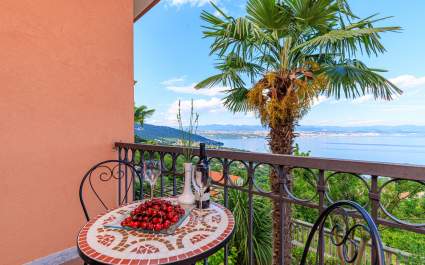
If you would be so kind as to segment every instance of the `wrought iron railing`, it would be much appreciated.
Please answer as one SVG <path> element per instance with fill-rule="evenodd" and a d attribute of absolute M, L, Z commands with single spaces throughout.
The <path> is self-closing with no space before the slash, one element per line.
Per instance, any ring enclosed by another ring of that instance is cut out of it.
<path fill-rule="evenodd" d="M 304 247 L 305 243 L 312 228 L 314 224 L 300 220 L 294 219 L 293 222 L 292 232 L 293 234 L 293 245 L 300 247 Z M 409 259 L 412 255 L 408 252 L 386 246 L 385 245 L 384 250 L 385 260 L 387 265 L 394 264 L 398 265 L 401 264 L 407 264 L 409 261 Z M 338 247 L 332 243 L 332 233 L 330 229 L 325 229 L 324 248 L 324 254 L 331 257 L 338 257 Z M 364 255 L 363 257 L 362 264 L 367 264 L 369 255 Z M 368 249 L 365 251 L 370 255 L 372 245 L 369 241 L 368 245 Z M 353 239 L 359 244 L 360 244 L 361 239 L 357 237 Z M 313 247 L 311 251 L 315 252 L 317 250 Z"/>
<path fill-rule="evenodd" d="M 369 162 L 294 156 L 212 149 L 207 149 L 207 156 L 219 169 L 222 173 L 222 179 L 214 181 L 214 186 L 222 190 L 223 202 L 224 206 L 228 206 L 228 195 L 230 189 L 248 193 L 248 208 L 249 216 L 247 236 L 249 258 L 247 264 L 254 265 L 252 236 L 253 232 L 253 198 L 257 196 L 266 197 L 282 206 L 281 210 L 288 204 L 312 209 L 319 213 L 323 212 L 329 204 L 340 199 L 357 200 L 369 211 L 375 223 L 381 227 L 400 229 L 425 235 L 425 212 L 423 218 L 415 219 L 401 218 L 394 215 L 393 208 L 399 202 L 407 198 L 425 200 L 425 166 L 419 166 Z M 124 143 L 115 143 L 119 160 L 129 162 L 139 166 L 146 157 L 156 157 L 164 161 L 172 161 L 164 164 L 160 180 L 160 187 L 158 191 L 160 195 L 178 195 L 179 182 L 184 173 L 179 168 L 179 160 L 183 152 L 182 147 Z M 343 198 L 339 195 L 335 197 L 332 186 L 348 179 L 354 179 L 363 185 L 363 191 L 357 191 L 358 194 L 363 194 L 367 198 L 360 199 L 356 197 Z M 264 170 L 265 166 L 268 169 L 264 172 L 274 172 L 279 179 L 280 193 L 273 192 L 257 179 L 257 171 Z M 397 190 L 398 185 L 406 181 L 415 186 L 415 194 L 406 193 L 399 190 L 391 209 L 386 209 L 386 189 Z M 312 196 L 300 198 L 296 191 L 297 180 L 303 177 L 311 186 Z M 319 263 L 323 263 L 326 248 L 324 240 L 319 240 Z M 236 169 L 240 173 L 241 169 L 244 173 L 240 181 L 236 181 L 230 176 L 239 174 L 233 173 Z M 284 243 L 280 248 L 280 264 L 284 264 Z M 281 242 L 283 242 L 288 232 L 282 227 L 280 235 Z M 227 264 L 229 250 L 227 245 L 224 250 L 224 264 Z M 143 184 L 139 195 L 144 196 Z M 302 171 L 301 176 L 297 176 L 296 171 Z M 194 156 L 198 155 L 198 150 L 194 149 Z M 282 225 L 284 221 L 282 216 L 279 221 Z M 402 252 L 405 257 L 409 253 Z"/>

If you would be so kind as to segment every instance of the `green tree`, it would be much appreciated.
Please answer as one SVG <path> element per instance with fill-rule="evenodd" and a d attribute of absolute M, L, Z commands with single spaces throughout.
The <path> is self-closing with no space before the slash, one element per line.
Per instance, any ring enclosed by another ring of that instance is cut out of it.
<path fill-rule="evenodd" d="M 138 107 L 136 106 L 134 106 L 134 122 L 137 123 L 138 123 L 143 127 L 145 120 L 153 115 L 155 111 L 154 109 L 148 109 L 148 107 L 144 105 L 142 105 Z"/>
<path fill-rule="evenodd" d="M 197 88 L 211 87 L 219 84 L 229 87 L 224 102 L 225 106 L 233 111 L 255 111 L 261 119 L 262 124 L 270 128 L 269 141 L 271 152 L 281 154 L 293 154 L 294 128 L 299 120 L 305 115 L 319 96 L 352 99 L 371 94 L 377 99 L 391 100 L 394 94 L 402 94 L 401 90 L 381 75 L 382 70 L 371 68 L 356 58 L 360 54 L 371 56 L 376 56 L 386 51 L 380 39 L 382 33 L 398 31 L 401 27 L 374 27 L 375 23 L 384 19 L 374 16 L 359 18 L 351 10 L 347 0 L 247 0 L 246 16 L 235 18 L 228 15 L 212 3 L 219 15 L 203 11 L 201 17 L 206 23 L 203 37 L 212 39 L 210 54 L 216 56 L 218 60 L 215 66 L 219 73 L 209 77 L 197 84 Z M 274 204 L 274 264 L 276 264 L 281 246 L 279 235 L 280 231 L 280 205 Z M 291 208 L 288 204 L 285 210 L 285 228 L 289 229 L 291 217 Z M 280 192 L 279 182 L 273 173 L 271 179 L 273 192 Z M 291 239 L 288 235 L 284 243 L 287 250 L 291 247 Z M 284 251 L 286 263 L 290 263 L 290 251 Z"/>
<path fill-rule="evenodd" d="M 261 265 L 267 265 L 271 263 L 272 259 L 272 236 L 271 232 L 272 228 L 271 211 L 271 207 L 270 203 L 267 199 L 260 197 L 254 197 L 253 202 L 253 232 L 252 236 L 253 252 L 253 256 L 254 264 Z M 238 249 L 238 264 L 248 264 L 249 255 L 248 250 L 248 235 L 247 237 L 249 221 L 248 193 L 233 189 L 229 191 L 229 208 L 233 213 L 235 217 L 236 227 L 235 233 L 231 245 Z"/>

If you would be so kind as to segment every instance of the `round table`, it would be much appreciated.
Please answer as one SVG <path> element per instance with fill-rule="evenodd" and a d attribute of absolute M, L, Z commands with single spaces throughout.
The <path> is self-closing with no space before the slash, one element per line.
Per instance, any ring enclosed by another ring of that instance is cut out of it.
<path fill-rule="evenodd" d="M 199 217 L 199 209 L 193 209 L 190 214 L 177 229 L 173 235 L 144 233 L 139 231 L 106 227 L 105 225 L 118 222 L 128 216 L 130 211 L 137 207 L 141 202 L 133 202 L 100 215 L 89 221 L 80 231 L 77 240 L 78 251 L 82 259 L 89 264 L 133 264 L 141 265 L 162 264 L 192 264 L 213 254 L 226 244 L 230 239 L 235 227 L 233 214 L 227 208 L 212 202 L 210 208 L 202 211 L 203 218 Z"/>

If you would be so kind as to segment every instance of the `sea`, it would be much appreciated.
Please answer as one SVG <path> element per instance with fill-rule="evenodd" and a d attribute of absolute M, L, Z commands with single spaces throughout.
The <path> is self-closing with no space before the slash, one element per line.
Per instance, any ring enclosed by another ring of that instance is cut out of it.
<path fill-rule="evenodd" d="M 317 157 L 359 160 L 366 161 L 385 162 L 406 164 L 425 165 L 425 134 L 408 133 L 404 134 L 358 133 L 349 134 L 339 133 L 320 133 L 314 134 L 309 133 L 305 134 L 301 133 L 295 140 L 302 152 L 310 152 L 310 156 Z M 266 137 L 241 137 L 235 138 L 210 138 L 224 143 L 224 147 L 235 148 L 255 152 L 269 152 L 267 141 Z"/>

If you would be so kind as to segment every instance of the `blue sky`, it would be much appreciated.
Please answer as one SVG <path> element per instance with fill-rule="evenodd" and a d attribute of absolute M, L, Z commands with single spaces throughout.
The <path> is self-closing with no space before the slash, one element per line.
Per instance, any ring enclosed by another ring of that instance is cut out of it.
<path fill-rule="evenodd" d="M 213 10 L 207 0 L 163 0 L 134 25 L 135 78 L 138 82 L 135 88 L 135 101 L 137 105 L 143 104 L 156 110 L 155 114 L 147 123 L 166 125 L 176 125 L 177 101 L 181 99 L 185 117 L 190 104 L 190 99 L 194 100 L 196 109 L 200 116 L 200 124 L 261 124 L 253 113 L 242 113 L 234 114 L 228 111 L 222 106 L 223 88 L 219 87 L 207 90 L 194 90 L 192 85 L 214 73 L 213 64 L 215 58 L 208 56 L 210 40 L 202 39 L 200 13 L 202 9 Z M 395 25 L 403 27 L 402 33 L 388 33 L 384 35 L 383 40 L 388 52 L 376 58 L 361 58 L 370 66 L 389 70 L 384 75 L 404 90 L 404 94 L 392 102 L 374 101 L 369 95 L 352 101 L 321 98 L 300 123 L 308 125 L 327 125 L 350 126 L 377 125 L 400 125 L 404 124 L 425 125 L 425 5 L 425 0 L 411 0 L 407 1 L 393 0 L 350 0 L 353 10 L 359 15 L 364 17 L 376 13 L 382 16 L 395 16 L 384 23 L 388 25 Z M 245 0 L 216 0 L 219 6 L 234 16 L 244 15 Z"/>

